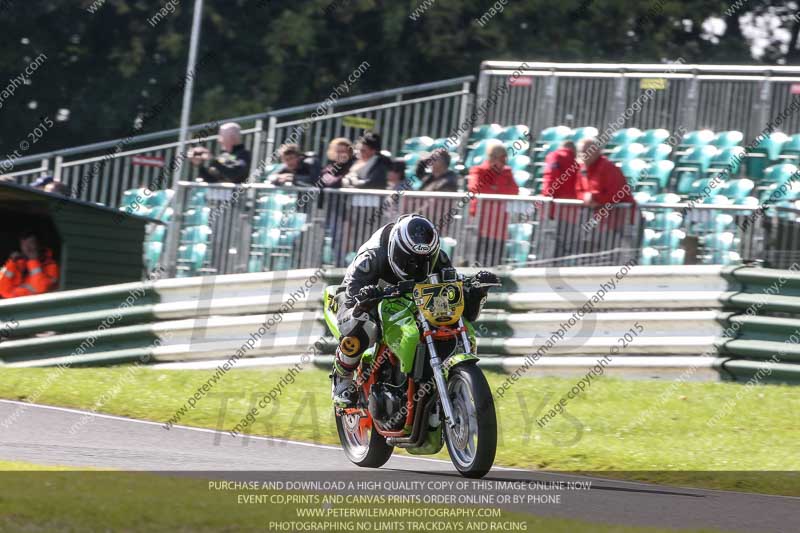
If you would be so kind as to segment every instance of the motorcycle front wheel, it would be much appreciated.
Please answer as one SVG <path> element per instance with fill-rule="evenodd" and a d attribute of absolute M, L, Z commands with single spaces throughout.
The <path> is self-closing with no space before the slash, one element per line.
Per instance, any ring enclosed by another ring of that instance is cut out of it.
<path fill-rule="evenodd" d="M 337 428 L 341 444 L 349 460 L 360 467 L 371 468 L 378 468 L 387 462 L 393 452 L 393 447 L 387 444 L 385 439 L 374 427 L 370 418 L 356 414 L 343 414 L 339 416 L 335 415 Z"/>
<path fill-rule="evenodd" d="M 463 476 L 471 478 L 482 478 L 491 468 L 495 458 L 497 439 L 497 429 L 496 416 L 493 398 L 488 384 L 481 370 L 474 363 L 454 367 L 450 372 L 447 387 L 453 409 L 454 427 L 446 425 L 445 438 L 450 457 L 454 465 Z"/>

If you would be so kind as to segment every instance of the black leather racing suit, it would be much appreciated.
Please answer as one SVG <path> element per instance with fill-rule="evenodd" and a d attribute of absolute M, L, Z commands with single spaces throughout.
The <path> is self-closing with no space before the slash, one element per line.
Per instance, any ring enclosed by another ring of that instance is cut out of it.
<path fill-rule="evenodd" d="M 394 285 L 401 281 L 392 270 L 388 258 L 388 238 L 393 222 L 378 229 L 359 249 L 356 256 L 346 271 L 345 276 L 336 296 L 337 314 L 337 321 L 341 335 L 339 348 L 336 353 L 337 362 L 344 370 L 351 370 L 358 366 L 362 353 L 380 338 L 379 319 L 376 306 L 366 311 L 357 310 L 355 298 L 363 287 L 370 285 Z M 469 321 L 474 321 L 479 315 L 488 290 L 465 287 L 465 306 L 464 317 Z M 443 269 L 452 267 L 450 259 L 445 252 L 440 250 L 437 261 L 433 268 L 433 273 L 439 274 Z"/>

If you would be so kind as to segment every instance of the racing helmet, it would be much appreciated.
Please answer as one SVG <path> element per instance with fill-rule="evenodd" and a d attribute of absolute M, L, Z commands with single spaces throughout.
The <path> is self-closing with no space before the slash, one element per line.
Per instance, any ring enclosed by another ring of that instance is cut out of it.
<path fill-rule="evenodd" d="M 424 281 L 432 272 L 439 255 L 440 246 L 438 233 L 432 222 L 423 216 L 416 214 L 402 215 L 390 230 L 388 246 L 388 257 L 391 268 L 395 275 L 402 280 Z"/>

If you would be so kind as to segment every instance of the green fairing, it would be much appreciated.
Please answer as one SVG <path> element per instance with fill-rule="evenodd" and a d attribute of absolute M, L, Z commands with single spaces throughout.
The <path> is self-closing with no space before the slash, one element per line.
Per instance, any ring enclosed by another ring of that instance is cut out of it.
<path fill-rule="evenodd" d="M 339 331 L 335 313 L 330 308 L 330 304 L 336 290 L 337 286 L 327 286 L 324 291 L 323 312 L 325 321 L 334 337 L 338 340 L 341 335 Z"/>
<path fill-rule="evenodd" d="M 390 300 L 385 300 L 380 303 L 379 310 L 383 332 L 383 341 L 400 361 L 401 371 L 408 374 L 412 371 L 418 342 L 420 335 L 416 322 L 415 315 L 416 307 L 411 299 L 401 298 L 395 298 Z"/>

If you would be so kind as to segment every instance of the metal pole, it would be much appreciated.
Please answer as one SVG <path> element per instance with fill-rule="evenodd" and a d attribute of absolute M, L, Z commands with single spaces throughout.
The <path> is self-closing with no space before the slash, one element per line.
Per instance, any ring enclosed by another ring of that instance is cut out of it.
<path fill-rule="evenodd" d="M 185 149 L 185 145 L 188 134 L 191 106 L 193 91 L 193 84 L 195 76 L 195 68 L 201 25 L 203 0 L 195 0 L 193 19 L 188 61 L 187 66 L 181 116 L 179 136 L 179 143 L 176 150 L 176 154 L 182 154 Z M 173 187 L 177 192 L 178 183 L 181 177 L 182 164 L 177 164 L 173 176 Z"/>

